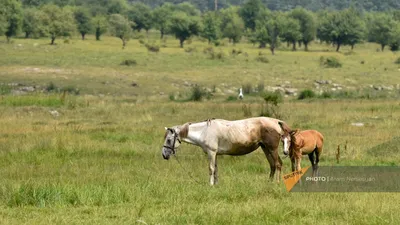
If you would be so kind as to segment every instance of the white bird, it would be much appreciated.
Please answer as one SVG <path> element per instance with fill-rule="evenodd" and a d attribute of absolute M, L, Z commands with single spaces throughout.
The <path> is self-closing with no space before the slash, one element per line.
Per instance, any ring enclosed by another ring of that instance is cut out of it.
<path fill-rule="evenodd" d="M 239 93 L 238 97 L 239 99 L 243 99 L 243 95 L 242 88 L 239 89 Z"/>
<path fill-rule="evenodd" d="M 50 112 L 49 110 L 50 114 L 54 117 L 56 117 L 60 116 L 60 113 L 59 112 L 55 110 L 51 110 Z"/>

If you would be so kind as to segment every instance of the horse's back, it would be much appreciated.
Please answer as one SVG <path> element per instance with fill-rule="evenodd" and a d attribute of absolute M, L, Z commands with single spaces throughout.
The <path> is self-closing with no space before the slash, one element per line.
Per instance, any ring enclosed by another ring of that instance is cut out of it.
<path fill-rule="evenodd" d="M 316 143 L 315 144 L 317 148 L 322 148 L 324 140 L 324 138 L 322 134 L 319 131 L 315 130 L 304 130 L 299 133 L 303 136 L 303 140 L 304 138 L 306 142 Z"/>

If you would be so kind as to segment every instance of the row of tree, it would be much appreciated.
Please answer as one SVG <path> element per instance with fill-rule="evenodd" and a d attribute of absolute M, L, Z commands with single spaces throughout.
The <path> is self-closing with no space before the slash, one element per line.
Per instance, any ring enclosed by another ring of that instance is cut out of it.
<path fill-rule="evenodd" d="M 58 6 L 54 4 L 45 4 L 39 7 L 32 7 L 24 8 L 18 0 L 0 0 L 0 34 L 4 34 L 8 40 L 22 31 L 26 38 L 50 37 L 52 45 L 58 36 L 69 36 L 78 31 L 84 40 L 86 34 L 95 33 L 97 41 L 106 32 L 121 39 L 124 47 L 134 31 L 139 32 L 144 29 L 147 33 L 150 29 L 159 29 L 161 38 L 166 34 L 174 35 L 183 47 L 185 41 L 193 36 L 198 35 L 217 45 L 222 38 L 226 38 L 233 44 L 238 43 L 244 36 L 252 43 L 262 48 L 269 47 L 273 55 L 276 48 L 283 42 L 292 45 L 293 51 L 304 44 L 304 48 L 307 52 L 309 43 L 316 39 L 336 46 L 338 52 L 343 45 L 349 45 L 353 47 L 358 43 L 365 41 L 380 43 L 383 51 L 386 45 L 393 50 L 398 50 L 400 43 L 400 11 L 394 11 L 383 13 L 367 13 L 353 7 L 339 11 L 319 11 L 315 13 L 300 7 L 285 12 L 277 11 L 271 11 L 262 4 L 261 0 L 249 0 L 241 7 L 231 7 L 215 11 L 201 12 L 188 2 L 175 5 L 167 3 L 153 9 L 141 3 L 133 3 L 122 10 L 116 10 L 103 14 L 93 14 L 87 7 Z"/>
<path fill-rule="evenodd" d="M 301 7 L 312 11 L 316 11 L 325 9 L 338 10 L 349 8 L 350 6 L 369 11 L 386 11 L 392 9 L 400 9 L 400 2 L 397 0 L 261 0 L 264 6 L 272 10 L 288 11 L 297 7 Z M 128 0 L 129 3 L 141 2 L 153 8 L 160 6 L 165 3 L 169 3 L 178 4 L 186 1 L 196 6 L 201 11 L 213 10 L 217 7 L 219 9 L 228 8 L 231 6 L 241 6 L 246 0 Z M 105 11 L 108 5 L 117 5 L 115 2 L 119 0 L 21 0 L 25 6 L 32 6 L 37 7 L 46 4 L 53 3 L 62 7 L 67 5 L 86 6 L 94 10 L 101 11 Z"/>

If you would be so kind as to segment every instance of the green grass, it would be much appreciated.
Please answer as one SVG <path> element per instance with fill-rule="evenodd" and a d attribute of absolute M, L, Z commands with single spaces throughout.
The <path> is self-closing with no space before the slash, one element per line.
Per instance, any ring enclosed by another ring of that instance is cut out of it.
<path fill-rule="evenodd" d="M 0 49 L 6 53 L 0 55 L 0 83 L 17 83 L 46 87 L 51 81 L 59 88 L 73 87 L 80 90 L 79 95 L 68 94 L 63 100 L 60 93 L 13 96 L 8 86 L 4 86 L 0 102 L 0 224 L 316 224 L 399 224 L 400 196 L 395 193 L 287 193 L 283 183 L 268 182 L 269 165 L 262 151 L 239 157 L 222 156 L 218 158 L 220 184 L 214 187 L 208 185 L 207 157 L 200 148 L 183 143 L 177 153 L 180 164 L 174 157 L 167 161 L 162 159 L 161 152 L 165 127 L 212 118 L 239 119 L 249 116 L 258 116 L 265 106 L 259 93 L 252 93 L 240 101 L 236 99 L 238 88 L 250 84 L 250 90 L 258 85 L 273 86 L 289 81 L 291 86 L 300 90 L 311 89 L 318 93 L 314 86 L 314 80 L 329 80 L 351 88 L 332 93 L 331 97 L 299 101 L 296 97 L 286 97 L 278 105 L 279 114 L 293 128 L 318 130 L 326 137 L 320 165 L 348 166 L 399 165 L 400 156 L 396 151 L 400 112 L 398 90 L 370 93 L 372 97 L 362 97 L 370 84 L 393 85 L 400 83 L 397 65 L 393 63 L 397 56 L 390 52 L 375 52 L 376 46 L 371 44 L 357 46 L 353 55 L 322 51 L 328 47 L 313 44 L 310 52 L 277 51 L 275 56 L 268 55 L 269 63 L 260 63 L 255 60 L 260 50 L 248 44 L 228 45 L 216 48 L 216 52 L 225 51 L 224 60 L 212 60 L 201 51 L 208 45 L 197 40 L 185 47 L 195 47 L 199 51 L 186 52 L 178 47 L 178 41 L 168 38 L 167 48 L 161 48 L 159 53 L 151 53 L 136 40 L 131 40 L 125 50 L 121 50 L 121 44 L 117 38 L 106 37 L 99 43 L 89 36 L 87 42 L 74 39 L 68 45 L 58 41 L 56 46 L 47 45 L 49 40 L 35 40 L 15 39 L 13 44 L 0 43 Z M 168 95 L 189 96 L 193 83 L 214 90 L 212 99 L 195 102 L 171 101 Z M 319 56 L 336 56 L 344 65 L 340 68 L 330 69 L 319 66 Z M 346 143 L 347 151 L 342 148 L 340 164 L 336 163 L 336 147 Z M 137 65 L 129 67 L 119 65 L 126 59 L 137 60 Z M 284 174 L 290 171 L 289 159 L 284 159 Z M 231 55 L 232 49 L 239 49 L 247 54 Z M 48 111 L 57 109 L 60 117 L 53 117 Z M 306 157 L 302 161 L 302 167 L 309 166 Z M 356 122 L 364 123 L 363 127 L 351 126 Z M 133 88 L 132 82 L 139 84 Z"/>

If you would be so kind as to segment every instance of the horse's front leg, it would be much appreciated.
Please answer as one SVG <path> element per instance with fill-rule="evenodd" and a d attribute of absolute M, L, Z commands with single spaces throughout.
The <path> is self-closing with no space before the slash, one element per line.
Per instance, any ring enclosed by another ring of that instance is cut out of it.
<path fill-rule="evenodd" d="M 211 150 L 207 150 L 209 162 L 209 169 L 210 181 L 210 185 L 214 185 L 218 183 L 217 173 L 216 154 L 217 156 L 216 151 Z"/>

